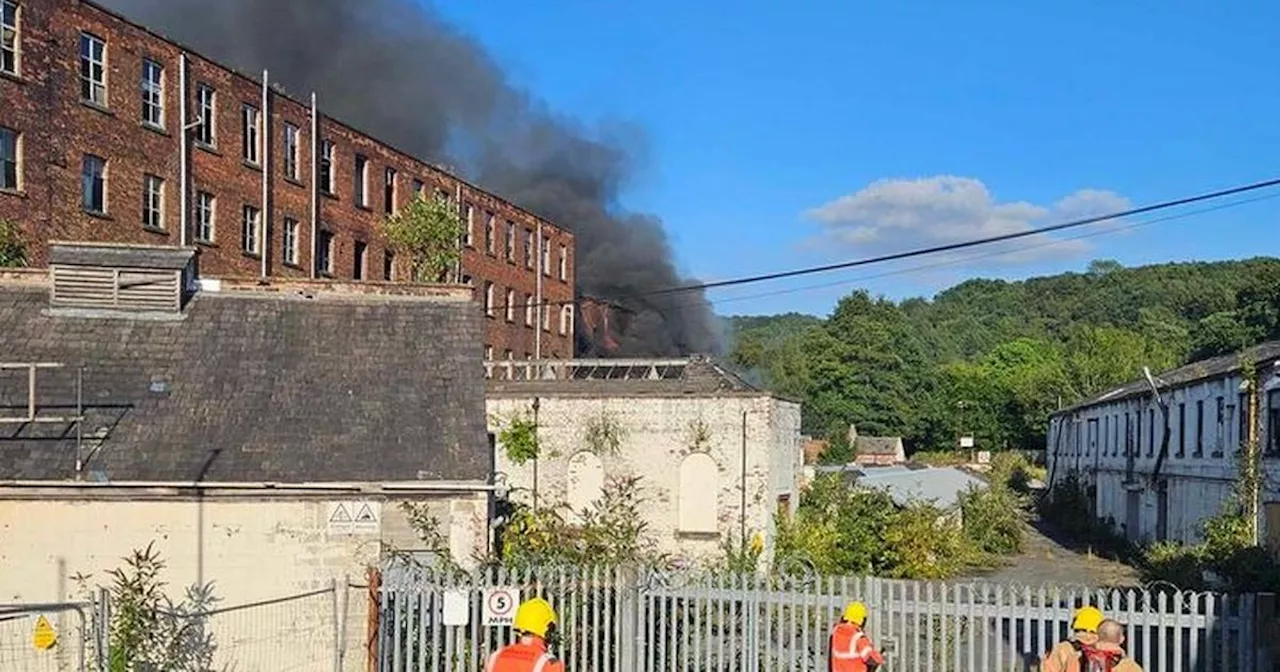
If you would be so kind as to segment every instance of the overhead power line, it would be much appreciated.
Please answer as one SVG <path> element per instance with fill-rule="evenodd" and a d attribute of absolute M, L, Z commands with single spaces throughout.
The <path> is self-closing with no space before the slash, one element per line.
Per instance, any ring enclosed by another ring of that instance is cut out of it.
<path fill-rule="evenodd" d="M 842 262 L 724 280 L 696 283 L 656 290 L 627 294 L 609 298 L 585 296 L 581 298 L 624 309 L 617 301 L 700 291 L 716 288 L 752 284 L 774 280 L 822 273 L 959 250 L 1081 227 L 1112 220 L 1165 210 L 1182 206 L 1280 186 L 1280 177 L 1177 199 L 1163 201 L 1122 211 L 1083 218 L 1006 234 L 911 250 Z M 512 309 L 520 308 L 564 305 L 576 303 L 579 299 L 569 300 L 546 300 L 539 302 L 512 304 Z M 1177 217 L 1166 217 L 1147 222 L 1152 223 Z M 495 303 L 494 310 L 503 306 Z M 1204 212 L 1222 208 L 1208 208 Z"/>
<path fill-rule="evenodd" d="M 928 270 L 966 264 L 972 262 L 1055 246 L 1074 241 L 1107 235 L 1112 235 L 1164 222 L 1182 219 L 1268 200 L 1280 198 L 1280 191 L 1255 197 L 1202 208 L 1193 211 L 1174 214 L 1140 221 L 1099 231 L 1095 231 L 1032 245 L 1020 246 L 1014 249 L 974 255 L 904 268 L 817 284 L 812 284 L 716 299 L 715 305 L 843 286 L 883 278 L 910 274 Z M 682 305 L 695 306 L 702 302 L 691 302 Z"/>
<path fill-rule="evenodd" d="M 888 254 L 844 262 L 718 281 L 699 283 L 633 294 L 618 298 L 632 298 L 656 296 L 755 283 L 773 280 L 814 274 L 958 250 L 1080 227 L 1105 221 L 1138 215 L 1259 190 L 1280 185 L 1280 178 L 1268 180 L 1178 199 L 1160 202 L 1123 211 L 1064 222 L 1007 234 Z"/>

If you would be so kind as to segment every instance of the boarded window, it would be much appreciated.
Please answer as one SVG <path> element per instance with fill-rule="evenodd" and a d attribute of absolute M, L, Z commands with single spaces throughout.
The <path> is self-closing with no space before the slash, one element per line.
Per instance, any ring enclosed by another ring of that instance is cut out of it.
<path fill-rule="evenodd" d="M 705 453 L 693 453 L 684 458 L 680 466 L 678 528 L 681 533 L 717 533 L 719 477 L 718 468 L 713 458 Z"/>
<path fill-rule="evenodd" d="M 578 517 L 583 511 L 591 508 L 601 495 L 604 483 L 603 467 L 599 457 L 587 450 L 575 454 L 568 460 L 566 480 L 567 493 L 566 500 L 574 517 Z"/>

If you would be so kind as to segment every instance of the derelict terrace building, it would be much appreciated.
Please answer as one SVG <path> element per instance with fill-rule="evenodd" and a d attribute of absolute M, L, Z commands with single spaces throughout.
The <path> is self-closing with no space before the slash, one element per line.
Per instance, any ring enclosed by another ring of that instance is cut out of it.
<path fill-rule="evenodd" d="M 260 79 L 242 75 L 87 0 L 0 0 L 0 218 L 19 225 L 34 265 L 47 266 L 50 241 L 61 240 L 197 247 L 201 277 L 339 280 L 390 282 L 408 280 L 407 260 L 397 259 L 376 231 L 380 222 L 421 192 L 455 203 L 466 226 L 456 280 L 472 285 L 485 314 L 485 359 L 568 358 L 574 354 L 574 235 L 439 168 L 323 114 L 323 91 L 303 101 L 278 90 L 264 70 Z"/>

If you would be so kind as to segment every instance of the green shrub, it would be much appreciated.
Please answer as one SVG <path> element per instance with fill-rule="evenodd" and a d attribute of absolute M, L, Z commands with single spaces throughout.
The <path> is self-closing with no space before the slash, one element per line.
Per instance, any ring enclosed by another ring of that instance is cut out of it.
<path fill-rule="evenodd" d="M 1013 491 L 1002 485 L 994 483 L 984 489 L 972 484 L 959 498 L 963 515 L 963 529 L 965 536 L 976 549 L 984 553 L 998 555 L 1012 555 L 1021 551 L 1024 540 L 1025 510 L 1026 502 Z"/>
<path fill-rule="evenodd" d="M 25 267 L 28 262 L 28 253 L 26 244 L 22 237 L 19 227 L 14 223 L 8 220 L 0 219 L 0 268 L 9 267 Z"/>

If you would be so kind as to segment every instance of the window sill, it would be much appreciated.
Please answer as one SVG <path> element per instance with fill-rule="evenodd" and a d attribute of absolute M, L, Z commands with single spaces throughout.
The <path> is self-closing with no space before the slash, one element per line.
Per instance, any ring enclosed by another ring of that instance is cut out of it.
<path fill-rule="evenodd" d="M 354 206 L 356 209 L 371 213 L 374 211 L 370 206 L 358 203 L 354 204 Z"/>
<path fill-rule="evenodd" d="M 202 142 L 197 141 L 193 143 L 196 148 L 213 155 L 220 157 L 222 156 L 216 145 L 207 144 Z"/>
<path fill-rule="evenodd" d="M 116 115 L 113 111 L 104 105 L 88 100 L 82 99 L 79 101 L 82 106 L 108 116 L 115 117 Z"/>
<path fill-rule="evenodd" d="M 146 232 L 158 235 L 168 236 L 170 232 L 167 229 L 145 225 L 143 225 L 142 230 Z"/>
<path fill-rule="evenodd" d="M 141 121 L 140 125 L 143 129 L 165 137 L 173 137 L 164 127 L 155 125 L 145 121 Z"/>
<path fill-rule="evenodd" d="M 262 258 L 261 254 L 258 253 L 241 250 L 242 257 L 250 258 L 256 260 L 261 260 Z"/>
<path fill-rule="evenodd" d="M 298 179 L 297 179 L 287 175 L 283 177 L 283 181 L 290 184 L 305 189 L 306 185 Z"/>
<path fill-rule="evenodd" d="M 329 191 L 322 189 L 319 192 L 322 196 L 328 199 L 335 201 L 341 201 L 340 197 L 334 192 Z"/>
<path fill-rule="evenodd" d="M 22 189 L 16 189 L 0 188 L 0 195 L 6 195 L 25 199 L 29 197 L 26 191 Z"/>
<path fill-rule="evenodd" d="M 193 240 L 197 245 L 208 248 L 215 249 L 219 247 L 218 244 L 211 240 L 199 239 Z"/>
<path fill-rule="evenodd" d="M 297 262 L 281 261 L 283 266 L 294 270 L 302 271 L 304 270 Z"/>
<path fill-rule="evenodd" d="M 316 275 L 320 278 L 330 280 L 336 279 L 332 271 L 321 271 Z"/>
<path fill-rule="evenodd" d="M 27 82 L 20 72 L 16 72 L 0 71 L 0 79 L 5 79 L 20 84 L 26 84 Z"/>
<path fill-rule="evenodd" d="M 113 217 L 104 212 L 95 211 L 86 209 L 81 209 L 85 214 L 96 219 L 107 221 L 114 221 Z"/>
<path fill-rule="evenodd" d="M 262 169 L 260 163 L 256 163 L 250 160 L 246 159 L 242 159 L 242 166 L 249 169 L 259 173 Z"/>
<path fill-rule="evenodd" d="M 719 540 L 721 535 L 717 532 L 707 532 L 681 531 L 677 530 L 675 535 L 678 539 L 693 540 L 702 540 L 706 541 Z"/>

